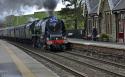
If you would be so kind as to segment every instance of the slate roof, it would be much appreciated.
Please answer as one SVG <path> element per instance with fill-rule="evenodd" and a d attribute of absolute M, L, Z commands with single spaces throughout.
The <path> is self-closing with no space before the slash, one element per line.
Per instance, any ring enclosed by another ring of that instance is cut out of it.
<path fill-rule="evenodd" d="M 85 1 L 87 6 L 88 12 L 88 14 L 98 14 L 100 5 L 100 1 L 103 1 L 101 0 L 87 0 Z M 125 11 L 125 0 L 108 0 L 109 6 L 110 6 L 110 10 L 119 10 L 124 9 Z"/>
<path fill-rule="evenodd" d="M 88 11 L 89 14 L 98 13 L 98 9 L 100 0 L 86 0 L 87 7 Z"/>
<path fill-rule="evenodd" d="M 110 10 L 114 10 L 112 9 L 118 4 L 120 0 L 108 0 L 110 8 Z"/>
<path fill-rule="evenodd" d="M 123 10 L 124 9 L 125 11 L 125 0 L 120 0 L 117 4 L 113 9 L 114 10 Z"/>

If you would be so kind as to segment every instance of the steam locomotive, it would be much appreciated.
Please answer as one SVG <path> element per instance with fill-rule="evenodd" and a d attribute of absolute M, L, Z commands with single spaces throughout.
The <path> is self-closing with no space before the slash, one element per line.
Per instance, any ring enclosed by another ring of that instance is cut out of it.
<path fill-rule="evenodd" d="M 38 46 L 45 48 L 45 49 L 56 50 L 60 50 L 69 49 L 71 46 L 66 37 L 66 30 L 64 24 L 64 22 L 62 20 L 58 19 L 54 16 L 50 16 L 52 17 L 47 17 L 41 20 L 37 20 L 30 22 L 27 23 L 19 26 L 13 27 L 9 27 L 1 29 L 0 30 L 0 36 L 1 38 L 5 38 L 14 40 L 19 41 L 31 42 L 33 45 L 33 47 L 40 47 Z"/>

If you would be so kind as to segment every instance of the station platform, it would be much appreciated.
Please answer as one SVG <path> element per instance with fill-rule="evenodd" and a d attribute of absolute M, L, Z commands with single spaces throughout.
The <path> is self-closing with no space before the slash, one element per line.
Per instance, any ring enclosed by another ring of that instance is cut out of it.
<path fill-rule="evenodd" d="M 59 77 L 58 75 L 43 65 L 34 59 L 18 48 L 13 45 L 12 45 L 5 41 L 1 40 L 0 41 L 0 77 Z"/>
<path fill-rule="evenodd" d="M 89 41 L 81 39 L 68 38 L 68 41 L 75 44 L 82 44 L 80 45 L 84 44 L 82 45 L 88 45 L 89 47 L 89 45 L 93 46 L 104 47 L 109 48 L 118 49 L 125 50 L 125 44 L 121 44 L 115 43 L 105 42 L 93 41 Z"/>

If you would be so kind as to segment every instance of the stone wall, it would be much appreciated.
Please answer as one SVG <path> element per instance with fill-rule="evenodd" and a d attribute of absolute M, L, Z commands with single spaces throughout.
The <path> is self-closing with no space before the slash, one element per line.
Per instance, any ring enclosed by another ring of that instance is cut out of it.
<path fill-rule="evenodd" d="M 112 14 L 112 25 L 111 23 L 112 27 L 112 31 L 111 40 L 112 42 L 116 42 L 116 23 L 115 14 Z"/>

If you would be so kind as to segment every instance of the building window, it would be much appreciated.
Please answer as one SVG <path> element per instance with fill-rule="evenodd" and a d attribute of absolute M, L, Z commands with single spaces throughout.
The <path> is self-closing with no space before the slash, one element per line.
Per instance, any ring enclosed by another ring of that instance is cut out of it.
<path fill-rule="evenodd" d="M 125 14 L 123 13 L 119 13 L 118 18 L 118 30 L 117 28 L 118 32 L 117 30 L 117 36 L 118 42 L 124 43 L 125 41 L 124 42 L 125 38 Z"/>
<path fill-rule="evenodd" d="M 119 32 L 124 32 L 124 30 L 123 21 L 121 21 L 123 20 L 119 21 Z"/>
<path fill-rule="evenodd" d="M 107 35 L 108 34 L 112 34 L 112 26 L 111 22 L 112 24 L 111 17 L 111 13 L 110 12 L 106 12 L 105 14 L 105 18 L 106 30 Z"/>
<path fill-rule="evenodd" d="M 119 32 L 124 32 L 125 30 L 125 14 L 123 13 L 124 14 L 120 14 L 119 17 L 119 27 L 118 28 Z"/>
<path fill-rule="evenodd" d="M 95 16 L 94 19 L 94 26 L 97 30 L 99 33 L 99 27 L 98 16 Z"/>
<path fill-rule="evenodd" d="M 92 19 L 88 19 L 88 34 L 91 34 L 92 32 L 92 22 L 93 24 Z"/>

